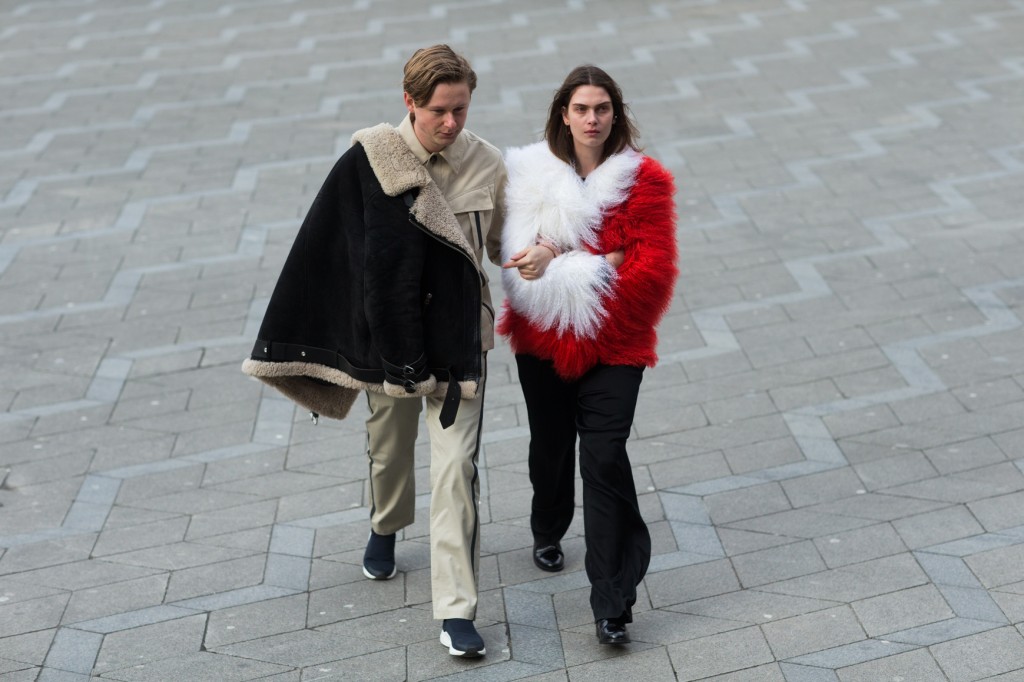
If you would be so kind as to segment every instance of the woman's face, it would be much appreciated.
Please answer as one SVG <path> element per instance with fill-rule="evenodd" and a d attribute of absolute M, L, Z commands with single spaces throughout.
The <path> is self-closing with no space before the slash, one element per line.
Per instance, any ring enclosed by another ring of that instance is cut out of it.
<path fill-rule="evenodd" d="M 573 91 L 568 106 L 562 109 L 563 121 L 570 129 L 576 148 L 587 147 L 601 150 L 611 132 L 614 119 L 614 114 L 611 98 L 605 88 L 589 85 L 581 85 Z"/>

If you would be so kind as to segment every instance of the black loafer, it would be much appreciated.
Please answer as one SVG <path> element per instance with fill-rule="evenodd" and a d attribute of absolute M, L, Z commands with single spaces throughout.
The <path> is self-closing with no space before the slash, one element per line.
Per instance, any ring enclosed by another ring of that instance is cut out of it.
<path fill-rule="evenodd" d="M 599 643 L 604 644 L 625 644 L 631 641 L 628 632 L 624 623 L 617 619 L 601 619 L 596 622 L 596 633 Z"/>
<path fill-rule="evenodd" d="M 553 544 L 535 544 L 533 551 L 533 559 L 536 566 L 542 570 L 550 572 L 557 572 L 562 570 L 564 566 L 564 556 L 560 544 L 556 542 Z"/>

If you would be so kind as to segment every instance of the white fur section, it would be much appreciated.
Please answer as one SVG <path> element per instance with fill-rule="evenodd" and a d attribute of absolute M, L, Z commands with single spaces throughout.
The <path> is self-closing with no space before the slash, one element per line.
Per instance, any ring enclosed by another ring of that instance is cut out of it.
<path fill-rule="evenodd" d="M 541 330 L 557 329 L 559 333 L 570 332 L 577 337 L 592 338 L 597 334 L 605 315 L 603 300 L 611 293 L 616 272 L 603 256 L 590 253 L 584 246 L 595 244 L 604 214 L 625 200 L 633 184 L 642 156 L 631 149 L 610 157 L 582 181 L 573 169 L 552 155 L 545 142 L 510 150 L 506 154 L 509 183 L 506 191 L 507 213 L 502 238 L 503 261 L 534 243 L 539 234 L 556 242 L 565 253 L 550 262 L 543 276 L 536 280 L 524 280 L 515 269 L 502 270 L 503 284 L 511 306 Z"/>

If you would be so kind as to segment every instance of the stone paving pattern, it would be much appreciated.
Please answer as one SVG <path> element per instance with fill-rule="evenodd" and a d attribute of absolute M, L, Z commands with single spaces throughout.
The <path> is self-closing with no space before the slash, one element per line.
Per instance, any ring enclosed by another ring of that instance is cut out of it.
<path fill-rule="evenodd" d="M 1 680 L 515 680 L 702 680 L 806 682 L 1024 680 L 1024 0 L 666 0 L 474 0 L 438 4 L 404 0 L 149 0 L 54 0 L 0 4 L 0 670 Z M 398 542 L 399 576 L 384 584 L 364 580 L 359 565 L 368 525 L 362 404 L 347 421 L 311 424 L 307 414 L 239 372 L 297 226 L 336 156 L 360 126 L 401 119 L 400 68 L 414 48 L 443 40 L 470 56 L 480 75 L 469 126 L 503 148 L 537 140 L 549 97 L 570 66 L 589 61 L 604 66 L 623 83 L 648 148 L 677 175 L 682 272 L 672 310 L 661 327 L 661 364 L 646 374 L 629 452 L 655 550 L 626 648 L 597 646 L 587 603 L 581 519 L 570 530 L 565 574 L 543 575 L 530 563 L 525 412 L 508 346 L 491 352 L 482 471 L 481 627 L 489 652 L 483 661 L 454 660 L 439 644 L 430 612 L 427 524 L 429 446 L 420 438 L 417 473 L 421 516 Z"/>

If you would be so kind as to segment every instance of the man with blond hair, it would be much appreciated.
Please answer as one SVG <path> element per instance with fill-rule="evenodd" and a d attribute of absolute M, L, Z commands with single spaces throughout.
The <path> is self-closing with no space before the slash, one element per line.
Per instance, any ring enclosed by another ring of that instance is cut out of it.
<path fill-rule="evenodd" d="M 494 310 L 482 261 L 484 251 L 494 263 L 500 263 L 501 211 L 506 174 L 500 151 L 464 127 L 477 78 L 468 61 L 445 44 L 417 50 L 404 67 L 403 98 L 408 113 L 397 128 L 385 123 L 355 132 L 352 147 L 337 162 L 306 217 L 273 294 L 251 357 L 242 370 L 274 386 L 315 414 L 344 418 L 359 390 L 367 393 L 370 415 L 366 422 L 370 489 L 370 534 L 363 560 L 363 573 L 372 580 L 386 580 L 396 576 L 395 547 L 397 533 L 414 521 L 414 446 L 424 401 L 431 448 L 430 544 L 433 615 L 442 622 L 440 640 L 453 656 L 484 656 L 486 645 L 474 626 L 478 599 L 479 525 L 479 478 L 477 470 L 486 369 L 486 351 L 494 347 Z"/>

